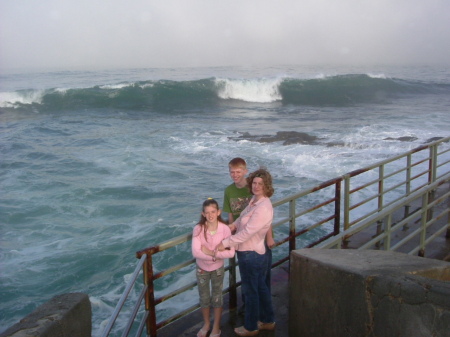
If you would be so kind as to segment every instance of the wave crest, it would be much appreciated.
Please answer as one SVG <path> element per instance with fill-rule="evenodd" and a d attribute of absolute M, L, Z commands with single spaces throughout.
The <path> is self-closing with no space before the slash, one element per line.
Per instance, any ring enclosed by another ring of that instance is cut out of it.
<path fill-rule="evenodd" d="M 113 108 L 151 110 L 175 110 L 180 111 L 203 108 L 216 105 L 225 100 L 237 100 L 250 103 L 266 103 L 279 102 L 283 104 L 325 106 L 340 106 L 373 103 L 383 103 L 405 95 L 450 94 L 450 84 L 428 83 L 389 78 L 383 75 L 363 74 L 318 77 L 310 79 L 286 78 L 235 79 L 221 78 L 211 78 L 188 81 L 176 81 L 164 80 L 96 86 L 88 88 L 72 88 L 40 90 L 26 90 L 0 93 L 0 109 L 29 109 L 35 111 L 58 111 L 97 108 Z"/>
<path fill-rule="evenodd" d="M 218 96 L 222 99 L 232 99 L 258 103 L 268 103 L 282 100 L 282 97 L 279 91 L 279 86 L 283 79 L 264 79 L 242 80 L 220 79 L 216 79 L 216 83 L 218 87 Z"/>

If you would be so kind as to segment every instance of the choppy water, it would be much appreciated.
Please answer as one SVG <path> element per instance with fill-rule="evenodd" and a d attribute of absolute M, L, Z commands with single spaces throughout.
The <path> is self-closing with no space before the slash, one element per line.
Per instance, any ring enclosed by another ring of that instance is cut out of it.
<path fill-rule="evenodd" d="M 236 156 L 245 157 L 251 170 L 265 165 L 273 174 L 276 191 L 273 201 L 326 180 L 421 145 L 432 137 L 448 136 L 450 132 L 450 69 L 427 67 L 387 67 L 345 68 L 328 67 L 211 68 L 181 69 L 137 69 L 90 72 L 51 72 L 4 74 L 0 76 L 0 260 L 1 266 L 0 283 L 0 332 L 58 293 L 78 291 L 88 293 L 93 307 L 93 336 L 98 335 L 102 326 L 111 313 L 136 263 L 135 251 L 191 231 L 198 218 L 202 201 L 209 196 L 221 201 L 224 187 L 230 183 L 227 170 L 227 161 Z M 265 143 L 240 138 L 244 134 L 273 136 L 280 131 L 295 131 L 318 137 L 317 143 L 283 145 L 281 141 Z M 398 137 L 410 137 L 411 141 L 401 141 Z"/>

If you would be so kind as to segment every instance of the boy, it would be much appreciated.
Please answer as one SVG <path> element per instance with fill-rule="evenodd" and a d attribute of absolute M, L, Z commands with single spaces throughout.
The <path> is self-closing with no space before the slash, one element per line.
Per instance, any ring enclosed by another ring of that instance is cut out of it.
<path fill-rule="evenodd" d="M 242 211 L 248 204 L 252 196 L 247 186 L 246 175 L 248 172 L 246 163 L 244 159 L 238 157 L 233 159 L 229 163 L 229 173 L 233 183 L 226 187 L 224 194 L 224 201 L 222 211 L 227 212 L 228 214 L 228 222 L 229 224 L 233 223 L 235 219 L 237 219 Z"/>

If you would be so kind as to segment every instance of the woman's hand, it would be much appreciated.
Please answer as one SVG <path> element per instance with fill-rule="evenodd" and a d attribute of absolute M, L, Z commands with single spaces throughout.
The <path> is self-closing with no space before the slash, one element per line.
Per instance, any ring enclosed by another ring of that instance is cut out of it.
<path fill-rule="evenodd" d="M 268 237 L 266 238 L 268 239 L 266 239 L 268 247 L 271 249 L 274 247 L 275 243 L 275 242 L 272 236 Z"/>
<path fill-rule="evenodd" d="M 225 249 L 225 248 L 222 242 L 220 244 L 216 246 L 216 250 L 220 251 L 224 251 Z"/>
<path fill-rule="evenodd" d="M 235 224 L 233 223 L 229 225 L 229 227 L 231 231 L 232 234 L 234 234 L 237 228 Z"/>

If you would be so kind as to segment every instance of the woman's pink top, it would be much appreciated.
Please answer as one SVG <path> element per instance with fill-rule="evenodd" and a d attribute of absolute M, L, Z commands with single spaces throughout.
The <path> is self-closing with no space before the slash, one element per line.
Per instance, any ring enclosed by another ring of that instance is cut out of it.
<path fill-rule="evenodd" d="M 201 247 L 202 245 L 213 251 L 219 243 L 225 238 L 229 237 L 231 234 L 229 227 L 223 223 L 219 222 L 216 233 L 212 236 L 207 230 L 206 241 L 203 227 L 197 224 L 193 229 L 192 248 L 192 254 L 196 259 L 198 267 L 206 271 L 212 271 L 224 266 L 224 259 L 233 257 L 236 249 L 232 248 L 230 250 L 218 251 L 216 253 L 216 262 L 213 261 L 213 257 L 202 252 Z"/>
<path fill-rule="evenodd" d="M 269 197 L 264 197 L 254 203 L 254 196 L 250 201 L 249 205 L 242 211 L 239 218 L 234 223 L 236 226 L 236 233 L 222 241 L 225 248 L 229 247 L 234 248 L 239 251 L 254 251 L 260 254 L 265 254 L 265 248 L 264 241 L 267 232 L 270 228 L 273 218 L 273 207 Z"/>

